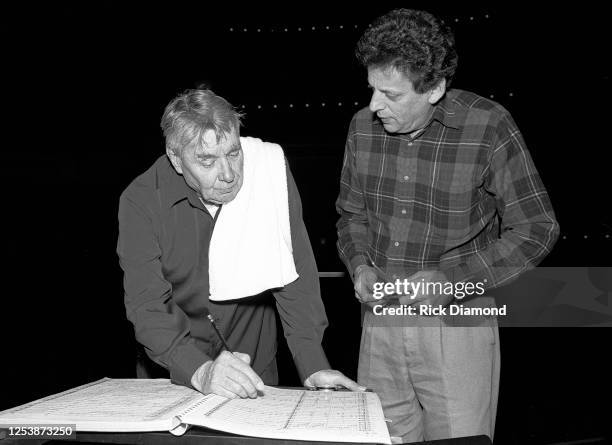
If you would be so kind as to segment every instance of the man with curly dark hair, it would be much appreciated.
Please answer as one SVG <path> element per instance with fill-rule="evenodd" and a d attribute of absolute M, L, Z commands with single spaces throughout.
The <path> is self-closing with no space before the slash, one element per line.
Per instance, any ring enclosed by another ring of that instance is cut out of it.
<path fill-rule="evenodd" d="M 356 56 L 367 69 L 372 95 L 369 106 L 356 113 L 349 127 L 337 204 L 338 251 L 353 278 L 356 298 L 362 303 L 365 311 L 359 361 L 358 381 L 379 393 L 392 436 L 398 441 L 415 441 L 484 434 L 493 437 L 497 404 L 500 363 L 497 322 L 495 318 L 476 315 L 459 318 L 452 316 L 451 307 L 479 309 L 496 307 L 486 290 L 507 283 L 539 263 L 550 251 L 560 232 L 552 206 L 520 133 L 509 113 L 501 105 L 472 93 L 449 88 L 458 64 L 453 35 L 442 21 L 425 12 L 399 8 L 377 19 L 365 32 L 357 44 Z"/>

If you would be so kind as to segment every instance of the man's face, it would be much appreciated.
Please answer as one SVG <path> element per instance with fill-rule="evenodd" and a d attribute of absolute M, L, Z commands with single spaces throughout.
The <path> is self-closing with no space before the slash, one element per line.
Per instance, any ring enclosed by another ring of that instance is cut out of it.
<path fill-rule="evenodd" d="M 218 144 L 214 130 L 207 130 L 202 139 L 202 144 L 193 143 L 183 149 L 180 157 L 170 152 L 168 154 L 176 171 L 183 176 L 187 184 L 198 193 L 204 201 L 214 204 L 224 204 L 233 200 L 241 189 L 243 178 L 243 155 L 238 132 L 234 131 L 221 137 Z"/>
<path fill-rule="evenodd" d="M 422 127 L 425 123 L 433 106 L 440 98 L 444 92 L 444 85 L 439 86 L 427 92 L 421 94 L 414 91 L 412 82 L 402 73 L 393 67 L 375 68 L 371 66 L 368 70 L 368 82 L 373 92 L 369 107 L 371 111 L 375 113 L 381 121 L 386 131 L 390 133 L 409 133 Z"/>

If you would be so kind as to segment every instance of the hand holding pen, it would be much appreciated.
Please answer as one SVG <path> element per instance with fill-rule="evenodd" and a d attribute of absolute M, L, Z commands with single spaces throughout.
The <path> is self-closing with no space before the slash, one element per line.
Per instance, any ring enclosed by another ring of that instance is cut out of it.
<path fill-rule="evenodd" d="M 221 342 L 224 349 L 216 358 L 205 363 L 197 370 L 195 376 L 200 385 L 200 391 L 204 393 L 214 393 L 225 397 L 232 398 L 238 397 L 245 398 L 255 398 L 264 391 L 264 383 L 254 370 L 250 367 L 251 359 L 248 354 L 237 352 L 231 352 L 227 342 L 216 324 L 214 319 L 207 308 L 203 314 L 207 317 Z"/>
<path fill-rule="evenodd" d="M 388 294 L 380 294 L 380 290 L 376 294 L 374 288 L 375 283 L 392 283 L 395 281 L 390 278 L 386 272 L 376 265 L 368 252 L 366 252 L 367 260 L 367 264 L 360 266 L 355 270 L 354 279 L 355 296 L 361 302 L 372 306 L 381 304 L 386 305 L 400 305 L 399 299 L 401 295 L 396 293 Z"/>

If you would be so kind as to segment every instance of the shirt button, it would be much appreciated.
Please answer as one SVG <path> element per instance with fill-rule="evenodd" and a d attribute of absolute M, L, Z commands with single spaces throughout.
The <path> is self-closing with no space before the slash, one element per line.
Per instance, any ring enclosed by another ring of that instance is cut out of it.
<path fill-rule="evenodd" d="M 406 174 L 403 179 L 406 180 L 410 179 L 409 178 L 408 174 L 407 176 Z"/>
<path fill-rule="evenodd" d="M 397 248 L 399 246 L 399 242 L 396 241 L 394 244 Z"/>
<path fill-rule="evenodd" d="M 401 212 L 402 214 L 406 214 L 406 209 L 402 209 Z"/>

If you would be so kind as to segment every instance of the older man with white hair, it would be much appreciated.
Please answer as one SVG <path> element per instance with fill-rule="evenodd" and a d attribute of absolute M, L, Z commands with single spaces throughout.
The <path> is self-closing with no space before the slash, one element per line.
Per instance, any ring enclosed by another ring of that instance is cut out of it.
<path fill-rule="evenodd" d="M 302 216 L 300 197 L 280 146 L 240 136 L 240 114 L 225 100 L 209 90 L 189 90 L 171 101 L 164 113 L 161 124 L 166 140 L 166 153 L 127 187 L 120 198 L 118 255 L 124 272 L 125 303 L 128 317 L 135 327 L 136 337 L 151 359 L 168 370 L 173 382 L 229 397 L 257 397 L 267 384 L 277 384 L 275 303 L 298 371 L 305 386 L 341 386 L 354 390 L 365 390 L 338 371 L 331 370 L 321 344 L 327 321 L 321 298 L 315 261 Z M 204 314 L 212 314 L 221 333 L 221 338 Z M 223 337 L 231 351 L 224 350 Z"/>

